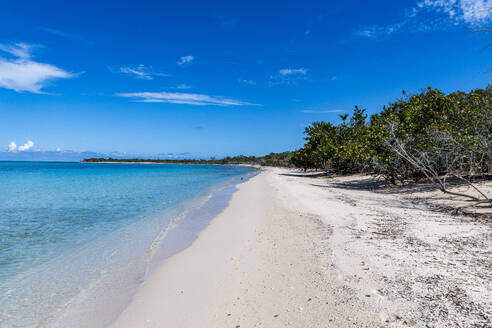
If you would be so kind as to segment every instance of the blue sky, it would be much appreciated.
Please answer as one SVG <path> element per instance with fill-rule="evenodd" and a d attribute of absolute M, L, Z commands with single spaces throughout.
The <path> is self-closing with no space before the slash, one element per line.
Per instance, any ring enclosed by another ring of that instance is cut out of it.
<path fill-rule="evenodd" d="M 429 85 L 447 92 L 485 87 L 490 81 L 491 51 L 483 48 L 491 41 L 485 35 L 471 32 L 481 26 L 490 28 L 492 0 L 314 1 L 81 1 L 76 4 L 70 1 L 18 1 L 0 2 L 0 151 L 13 153 L 60 150 L 128 153 L 137 155 L 178 154 L 186 153 L 197 157 L 249 154 L 257 155 L 299 148 L 303 143 L 303 127 L 316 120 L 338 122 L 338 114 L 351 112 L 355 104 L 373 113 L 401 95 L 401 90 L 416 92 Z"/>

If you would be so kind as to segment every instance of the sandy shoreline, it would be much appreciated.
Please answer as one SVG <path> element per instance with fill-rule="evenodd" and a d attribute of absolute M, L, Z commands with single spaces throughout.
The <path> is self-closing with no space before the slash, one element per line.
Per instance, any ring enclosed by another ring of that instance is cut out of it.
<path fill-rule="evenodd" d="M 213 220 L 190 247 L 170 258 L 153 271 L 112 327 L 385 327 L 488 327 L 491 317 L 491 248 L 492 230 L 489 224 L 435 212 L 396 193 L 370 191 L 358 180 L 318 178 L 283 169 L 268 169 L 239 186 L 228 207 Z"/>

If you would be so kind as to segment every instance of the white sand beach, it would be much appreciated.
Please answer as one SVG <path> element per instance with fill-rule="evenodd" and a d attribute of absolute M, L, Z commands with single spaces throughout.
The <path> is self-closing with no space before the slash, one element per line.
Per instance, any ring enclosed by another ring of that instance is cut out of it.
<path fill-rule="evenodd" d="M 373 189 L 373 181 L 362 176 L 329 179 L 292 170 L 266 168 L 260 174 L 239 186 L 228 207 L 210 223 L 190 247 L 166 260 L 150 275 L 111 327 L 348 327 L 490 327 L 492 297 L 491 266 L 492 230 L 489 223 L 463 216 L 454 216 L 431 210 L 420 202 L 403 193 L 387 188 Z"/>

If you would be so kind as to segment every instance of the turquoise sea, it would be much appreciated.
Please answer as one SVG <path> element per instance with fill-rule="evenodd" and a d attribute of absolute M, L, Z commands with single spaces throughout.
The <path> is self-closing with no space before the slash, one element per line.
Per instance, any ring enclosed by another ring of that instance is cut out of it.
<path fill-rule="evenodd" d="M 28 162 L 0 162 L 0 327 L 23 327 L 38 326 L 61 327 L 94 327 L 107 325 L 126 304 L 153 264 L 189 244 L 200 229 L 227 204 L 236 184 L 254 174 L 254 170 L 248 167 L 195 165 L 103 164 Z"/>

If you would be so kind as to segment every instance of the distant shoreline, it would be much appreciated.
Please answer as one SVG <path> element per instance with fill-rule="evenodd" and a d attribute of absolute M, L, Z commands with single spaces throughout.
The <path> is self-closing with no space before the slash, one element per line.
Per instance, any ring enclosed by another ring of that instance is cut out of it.
<path fill-rule="evenodd" d="M 139 162 L 133 161 L 82 161 L 79 163 L 90 164 L 144 164 L 151 165 L 149 164 L 168 165 L 177 165 L 175 164 L 182 165 L 204 165 L 227 166 L 246 166 L 254 168 L 259 169 L 259 165 L 255 164 L 243 163 L 226 163 L 222 164 L 218 163 L 203 163 L 197 162 L 199 163 L 181 162 L 157 162 L 143 161 Z"/>
<path fill-rule="evenodd" d="M 119 163 L 130 164 L 134 163 L 141 164 L 178 164 L 209 165 L 239 165 L 256 167 L 261 166 L 280 166 L 287 167 L 291 165 L 290 160 L 293 153 L 288 151 L 281 153 L 271 153 L 267 155 L 258 157 L 254 156 L 236 155 L 238 156 L 228 156 L 218 159 L 213 157 L 209 159 L 199 158 L 201 159 L 160 159 L 138 158 L 123 158 L 101 157 L 97 157 L 85 158 L 80 161 L 82 163 L 112 163 L 114 164 Z"/>

